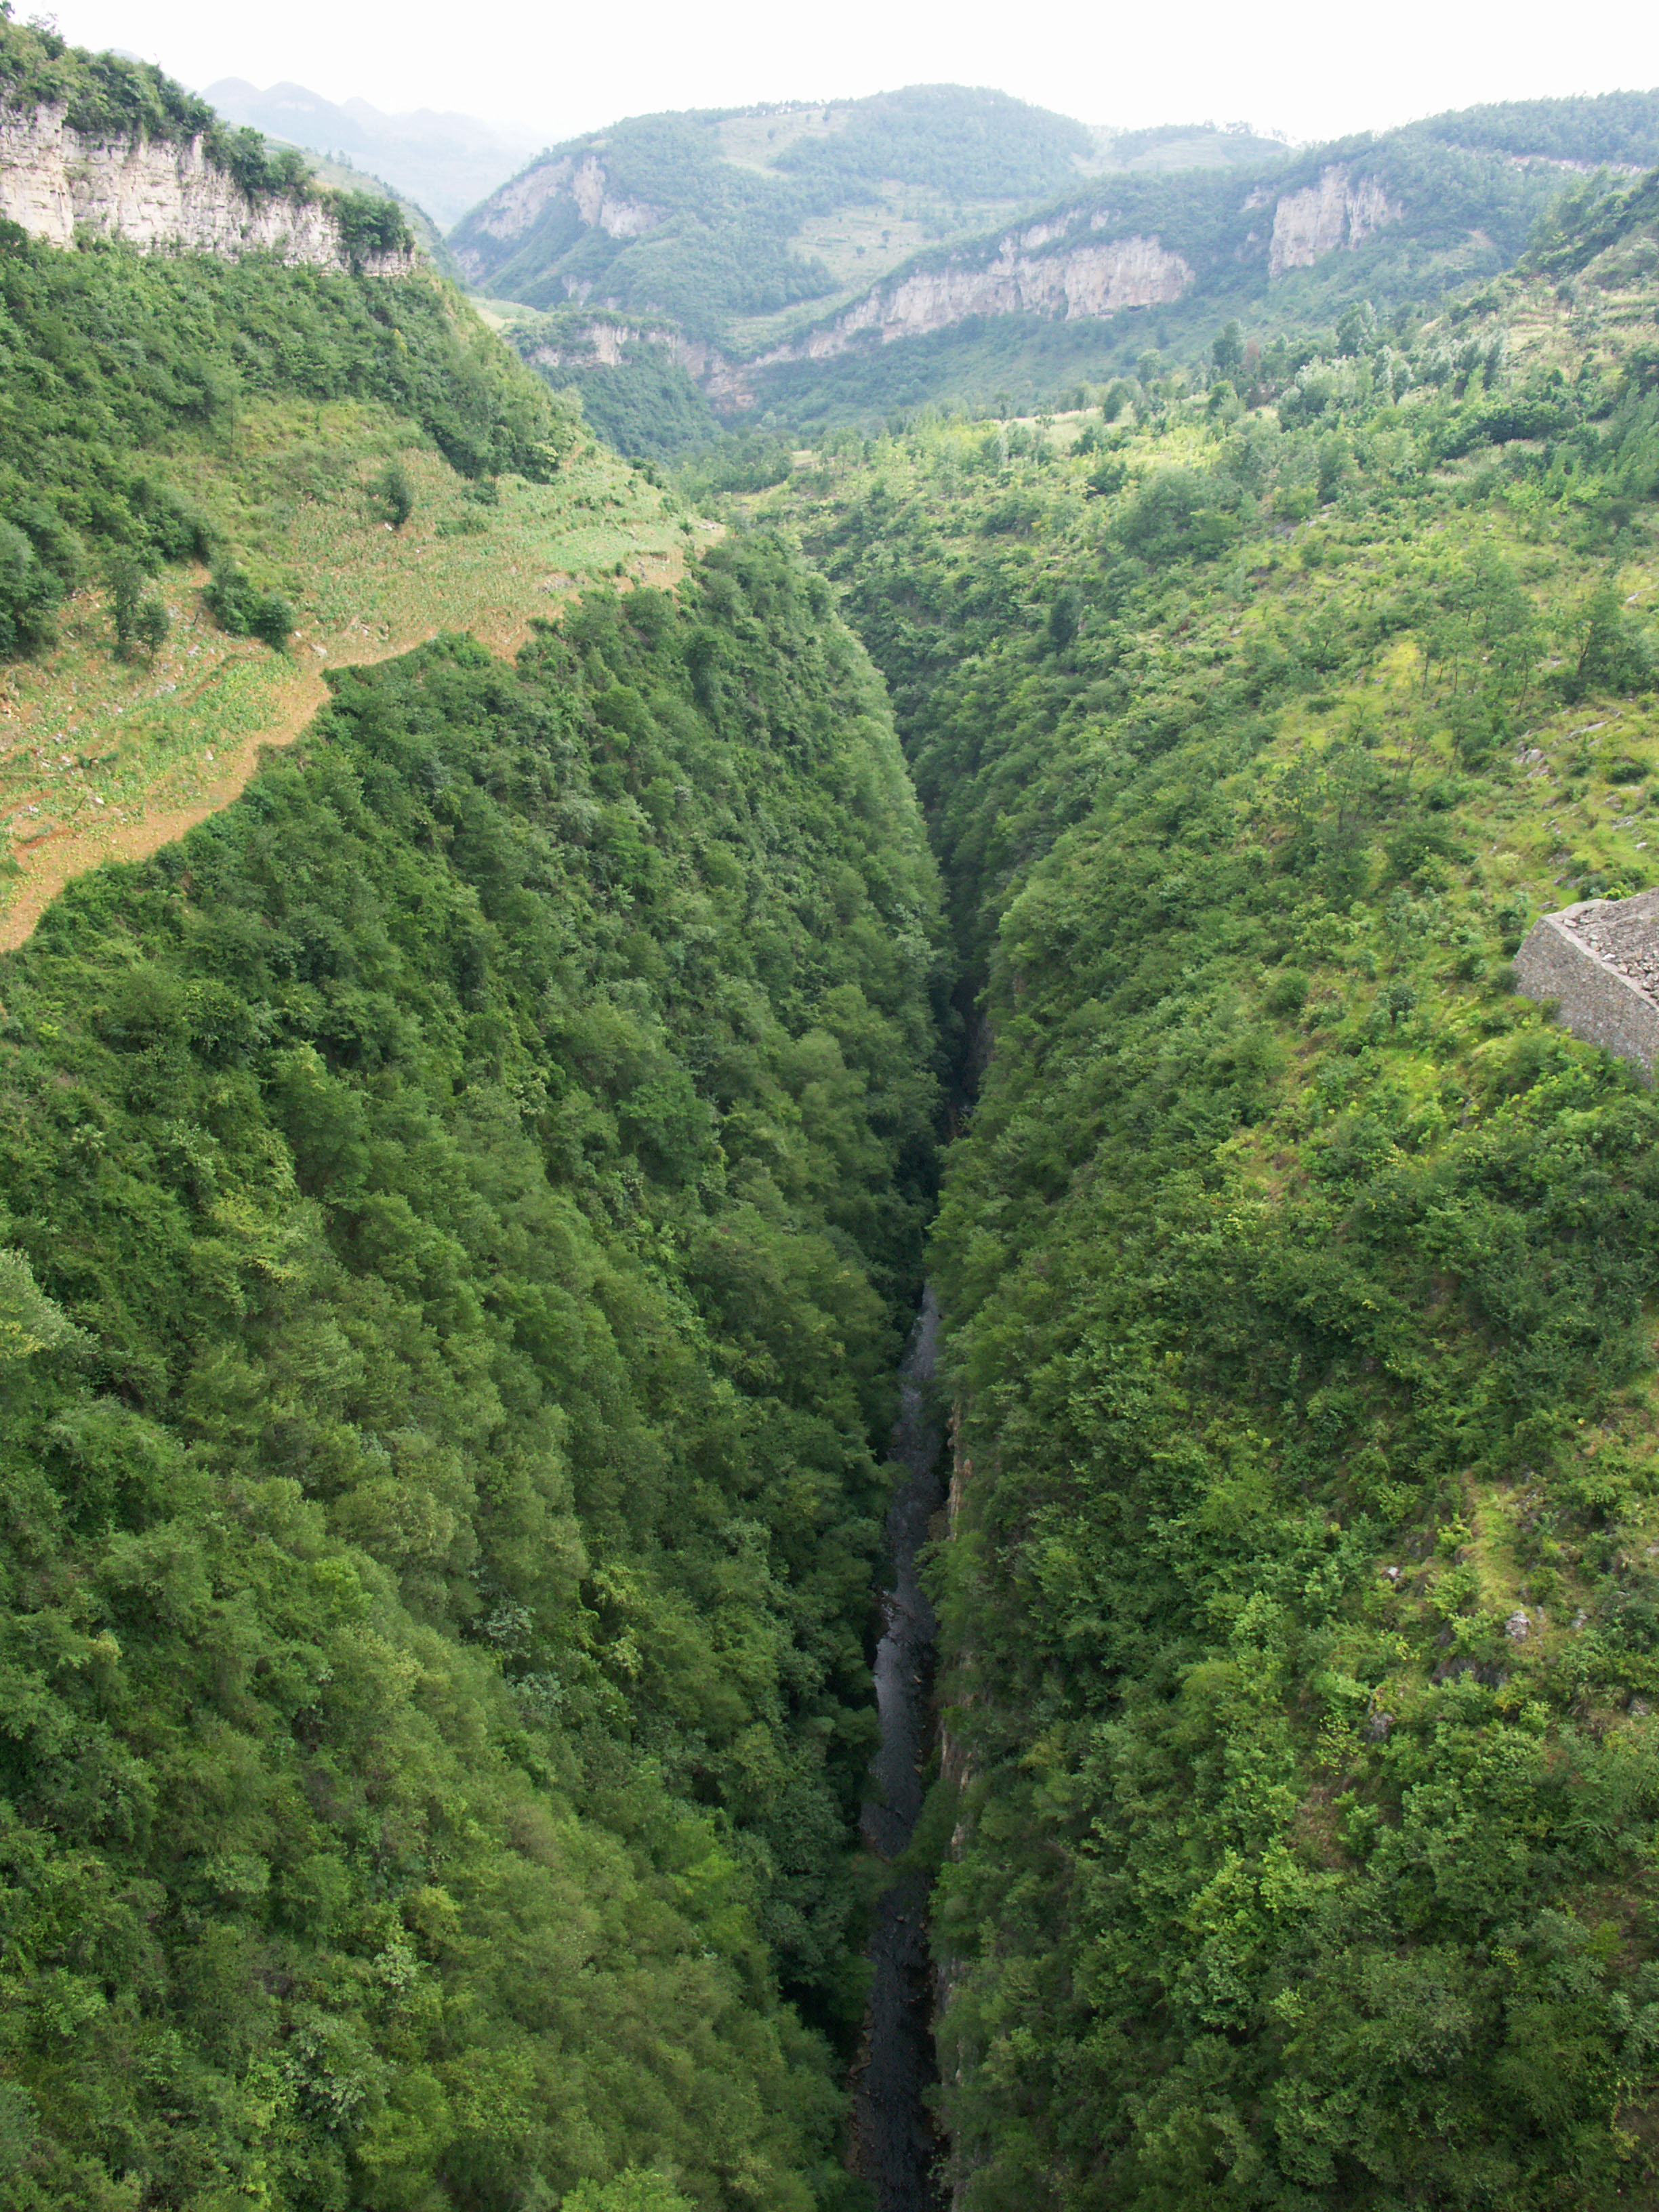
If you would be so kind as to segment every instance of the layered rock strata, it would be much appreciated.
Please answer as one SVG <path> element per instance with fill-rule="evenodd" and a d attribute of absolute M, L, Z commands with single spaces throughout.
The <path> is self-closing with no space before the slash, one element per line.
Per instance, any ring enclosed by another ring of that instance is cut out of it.
<path fill-rule="evenodd" d="M 570 200 L 582 224 L 620 240 L 641 237 L 663 220 L 663 210 L 614 191 L 603 162 L 591 151 L 578 157 L 568 155 L 538 163 L 493 194 L 470 222 L 482 235 L 495 240 L 521 240 L 561 197 Z M 455 247 L 458 260 L 469 281 L 484 286 L 497 263 L 476 243 L 462 240 Z"/>
<path fill-rule="evenodd" d="M 1357 178 L 1346 166 L 1327 167 L 1316 182 L 1299 191 L 1284 194 L 1277 201 L 1269 252 L 1269 275 L 1275 279 L 1288 270 L 1311 266 L 1328 253 L 1340 249 L 1354 250 L 1389 223 L 1399 220 L 1404 210 L 1390 201 L 1379 180 L 1370 176 Z"/>
<path fill-rule="evenodd" d="M 286 261 L 343 268 L 352 264 L 332 212 L 325 202 L 282 198 L 256 203 L 228 174 L 208 159 L 200 137 L 181 143 L 136 137 L 100 142 L 69 128 L 61 105 L 0 112 L 0 216 L 57 247 L 71 245 L 78 230 L 121 237 L 145 251 L 170 248 L 209 252 L 230 259 L 254 251 L 275 252 Z M 410 254 L 378 257 L 376 270 L 396 274 L 413 265 Z"/>
<path fill-rule="evenodd" d="M 663 348 L 681 360 L 685 348 L 679 332 L 671 325 L 656 325 L 646 322 L 632 323 L 596 317 L 557 337 L 528 346 L 523 357 L 532 365 L 549 368 L 616 368 L 624 365 L 629 343 L 641 343 Z"/>
<path fill-rule="evenodd" d="M 882 344 L 940 331 L 974 317 L 1030 313 L 1054 318 L 1100 318 L 1126 308 L 1168 304 L 1180 298 L 1193 281 L 1194 270 L 1181 256 L 1165 249 L 1157 238 L 1135 236 L 1108 241 L 1085 237 L 1068 249 L 1049 254 L 1037 252 L 1067 226 L 1039 223 L 1003 239 L 995 258 L 977 266 L 960 260 L 900 272 L 818 328 L 737 367 L 712 359 L 690 373 L 702 376 L 712 398 L 738 404 L 749 404 L 749 379 L 760 368 L 795 361 L 827 359 L 845 352 L 871 334 Z"/>

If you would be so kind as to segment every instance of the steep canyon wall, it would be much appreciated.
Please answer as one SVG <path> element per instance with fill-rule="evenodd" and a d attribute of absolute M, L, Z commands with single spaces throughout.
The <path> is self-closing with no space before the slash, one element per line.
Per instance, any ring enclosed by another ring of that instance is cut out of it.
<path fill-rule="evenodd" d="M 200 137 L 181 143 L 139 137 L 100 141 L 70 128 L 62 106 L 0 112 L 0 216 L 55 246 L 69 246 L 80 229 L 123 238 L 145 251 L 178 247 L 234 258 L 255 251 L 275 252 L 288 261 L 344 269 L 354 263 L 326 201 L 282 196 L 256 202 L 227 173 L 208 159 Z M 375 256 L 373 265 L 383 273 L 405 273 L 413 264 L 412 253 Z"/>

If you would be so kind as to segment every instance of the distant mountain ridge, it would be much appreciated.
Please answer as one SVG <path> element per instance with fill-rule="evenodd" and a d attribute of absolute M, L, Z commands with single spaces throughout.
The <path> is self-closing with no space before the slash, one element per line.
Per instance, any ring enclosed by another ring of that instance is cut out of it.
<path fill-rule="evenodd" d="M 337 104 L 301 85 L 283 82 L 262 89 L 242 79 L 225 78 L 208 87 L 202 96 L 230 121 L 321 154 L 343 155 L 409 197 L 446 229 L 512 173 L 535 148 L 532 137 L 465 114 L 423 109 L 405 113 L 386 113 L 358 97 Z"/>
<path fill-rule="evenodd" d="M 840 304 L 929 243 L 977 235 L 1103 172 L 1202 161 L 1224 167 L 1276 158 L 1278 143 L 1211 126 L 1130 134 L 1109 134 L 990 89 L 933 84 L 849 101 L 639 116 L 551 148 L 473 210 L 451 236 L 459 264 L 477 287 L 538 310 L 586 300 L 629 313 L 670 314 L 695 339 L 744 347 L 746 324 L 809 303 Z"/>
<path fill-rule="evenodd" d="M 1006 99 L 955 87 L 917 87 L 881 100 L 637 118 L 550 151 L 474 210 L 451 239 L 471 282 L 540 313 L 579 303 L 679 332 L 664 343 L 716 406 L 808 421 L 951 397 L 988 400 L 998 387 L 1039 392 L 1130 367 L 1152 335 L 1161 348 L 1234 315 L 1293 327 L 1329 322 L 1350 298 L 1407 302 L 1513 265 L 1538 217 L 1571 173 L 1659 163 L 1659 92 L 1490 105 L 1297 151 L 1236 129 L 1109 134 Z M 641 367 L 543 367 L 586 392 Z"/>

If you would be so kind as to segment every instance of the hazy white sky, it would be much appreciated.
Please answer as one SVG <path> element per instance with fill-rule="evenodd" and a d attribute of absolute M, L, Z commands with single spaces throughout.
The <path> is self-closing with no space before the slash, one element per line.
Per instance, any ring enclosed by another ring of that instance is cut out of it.
<path fill-rule="evenodd" d="M 76 43 L 134 50 L 198 88 L 222 76 L 297 81 L 337 100 L 357 94 L 387 110 L 432 106 L 525 125 L 546 142 L 652 109 L 858 94 L 921 81 L 987 84 L 1093 123 L 1245 119 L 1304 139 L 1326 137 L 1480 101 L 1659 85 L 1659 7 L 1651 0 L 1603 0 L 1583 13 L 1556 0 L 1052 0 L 1030 10 L 1002 0 L 840 0 L 809 7 L 791 0 L 623 0 L 623 4 L 513 0 L 458 8 L 449 0 L 284 0 L 279 8 L 228 9 L 222 0 L 54 0 L 60 29 Z"/>

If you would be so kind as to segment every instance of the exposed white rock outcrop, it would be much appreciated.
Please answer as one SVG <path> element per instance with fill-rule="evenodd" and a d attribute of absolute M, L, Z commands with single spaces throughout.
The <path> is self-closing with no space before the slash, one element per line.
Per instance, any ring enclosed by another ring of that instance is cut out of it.
<path fill-rule="evenodd" d="M 0 111 L 0 216 L 56 246 L 70 245 L 78 227 L 124 238 L 143 249 L 178 246 L 234 258 L 254 250 L 276 252 L 288 261 L 344 268 L 349 262 L 333 215 L 325 204 L 279 198 L 263 203 L 251 202 L 232 177 L 207 160 L 200 138 L 182 144 L 137 138 L 100 143 L 68 128 L 61 105 L 24 111 Z M 377 257 L 376 270 L 399 274 L 412 266 L 411 254 Z"/>
<path fill-rule="evenodd" d="M 944 329 L 975 316 L 1033 313 L 1055 318 L 1101 318 L 1126 308 L 1170 303 L 1181 297 L 1194 278 L 1188 263 L 1153 238 L 1135 236 L 1104 241 L 1085 235 L 1071 247 L 1044 254 L 1036 250 L 1066 232 L 1065 221 L 1036 223 L 1002 239 L 996 258 L 988 263 L 949 262 L 898 274 L 846 308 L 830 323 L 737 368 L 711 363 L 706 376 L 710 395 L 733 404 L 747 404 L 747 380 L 757 369 L 787 361 L 825 359 L 844 352 L 866 332 L 875 332 L 882 344 Z"/>
<path fill-rule="evenodd" d="M 1636 177 L 1647 173 L 1642 165 L 1635 163 L 1604 161 L 1532 154 L 1510 154 L 1503 156 L 1506 166 L 1524 170 L 1538 167 L 1583 175 L 1596 174 L 1605 168 L 1610 174 Z"/>
<path fill-rule="evenodd" d="M 648 204 L 611 195 L 605 170 L 596 156 L 589 153 L 578 166 L 570 179 L 570 191 L 584 222 L 589 227 L 600 228 L 614 239 L 628 239 L 642 235 L 662 220 L 661 211 Z"/>
<path fill-rule="evenodd" d="M 515 239 L 529 230 L 552 200 L 568 187 L 574 164 L 568 158 L 537 164 L 494 192 L 469 221 L 493 240 Z M 476 277 L 485 267 L 482 258 L 461 247 L 458 255 L 469 277 Z"/>
<path fill-rule="evenodd" d="M 1316 184 L 1280 197 L 1276 206 L 1269 255 L 1269 276 L 1277 277 L 1288 270 L 1310 266 L 1328 253 L 1341 248 L 1354 249 L 1389 222 L 1399 220 L 1404 210 L 1389 200 L 1382 185 L 1372 176 L 1356 179 L 1346 165 L 1327 167 Z"/>
<path fill-rule="evenodd" d="M 604 163 L 592 150 L 579 156 L 568 155 L 538 163 L 492 195 L 471 221 L 477 231 L 491 240 L 517 240 L 525 236 L 556 198 L 568 198 L 583 224 L 621 240 L 644 235 L 664 218 L 661 209 L 613 192 Z M 475 246 L 463 243 L 457 249 L 458 259 L 471 282 L 484 282 L 493 264 Z"/>
<path fill-rule="evenodd" d="M 878 327 L 884 342 L 941 328 L 974 315 L 1032 312 L 1058 317 L 1102 317 L 1123 308 L 1170 303 L 1182 296 L 1194 274 L 1183 258 L 1164 248 L 1157 239 L 1139 236 L 1106 241 L 1089 239 L 1059 252 L 1038 255 L 1033 249 L 1054 235 L 1048 226 L 1034 226 L 1024 240 L 1006 240 L 997 258 L 978 268 L 962 263 L 902 275 L 850 308 L 808 346 L 810 355 L 837 351 L 865 328 Z"/>
<path fill-rule="evenodd" d="M 570 367 L 620 367 L 625 361 L 625 349 L 629 343 L 641 343 L 664 347 L 679 357 L 684 344 L 679 332 L 671 326 L 616 321 L 596 316 L 592 320 L 567 332 L 557 340 L 544 342 L 529 349 L 523 356 L 533 365 L 552 368 Z"/>

